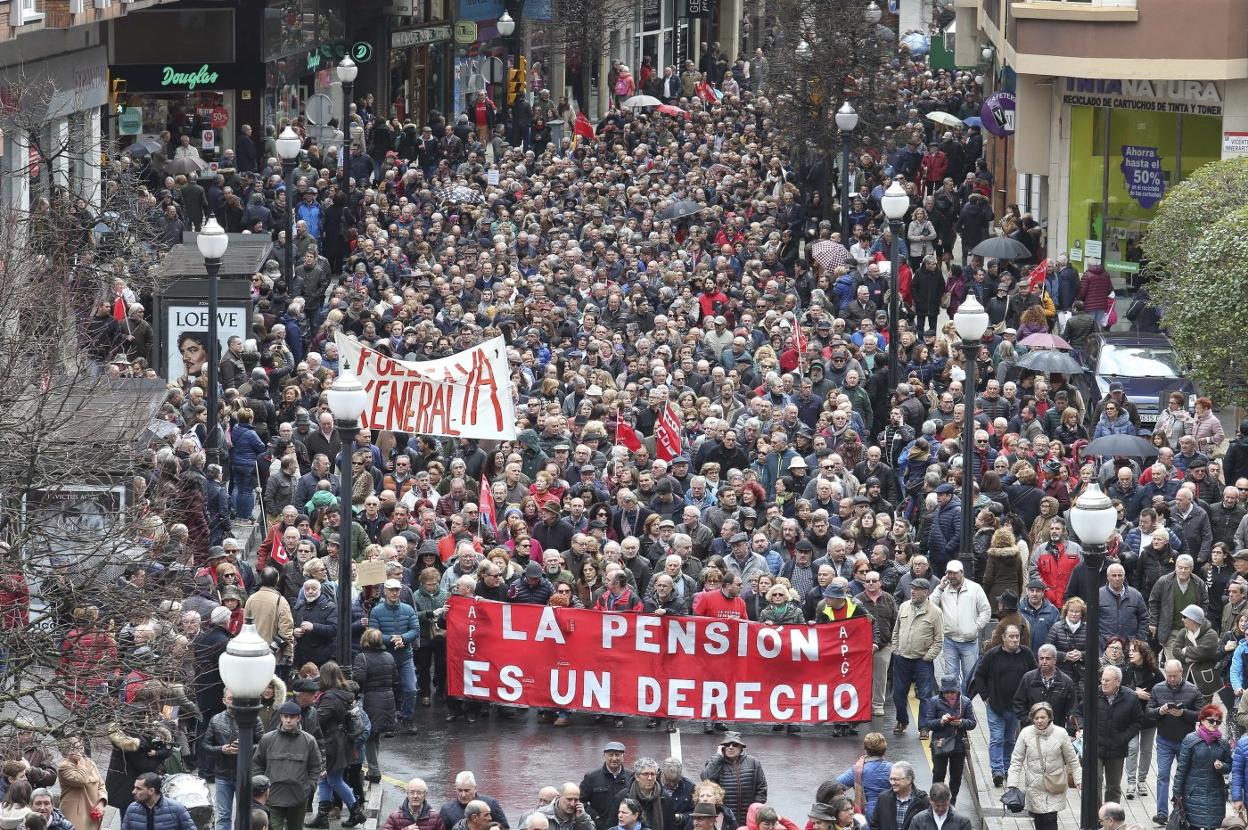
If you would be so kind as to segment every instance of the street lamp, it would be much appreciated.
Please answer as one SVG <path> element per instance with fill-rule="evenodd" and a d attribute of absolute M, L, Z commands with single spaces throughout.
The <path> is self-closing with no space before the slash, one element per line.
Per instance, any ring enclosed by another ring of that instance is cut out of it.
<path fill-rule="evenodd" d="M 871 24 L 877 24 L 881 20 L 882 12 L 878 4 L 873 0 L 871 1 L 864 11 L 864 17 L 867 22 Z"/>
<path fill-rule="evenodd" d="M 973 543 L 974 455 L 973 451 L 975 430 L 974 407 L 976 385 L 975 372 L 975 357 L 982 338 L 989 325 L 988 315 L 973 293 L 969 293 L 954 316 L 954 322 L 961 341 L 961 346 L 965 360 L 966 382 L 963 395 L 964 409 L 962 444 L 962 498 L 960 557 L 965 561 L 972 561 Z"/>
<path fill-rule="evenodd" d="M 812 56 L 812 49 L 809 43 L 803 38 L 796 47 L 795 54 L 801 61 L 805 62 L 810 60 Z"/>
<path fill-rule="evenodd" d="M 344 370 L 334 382 L 326 394 L 329 407 L 333 414 L 342 447 L 339 461 L 340 471 L 340 503 L 338 587 L 337 593 L 339 638 L 338 643 L 338 665 L 348 672 L 351 665 L 351 568 L 352 558 L 351 545 L 352 515 L 352 448 L 366 404 L 366 393 L 356 375 Z"/>
<path fill-rule="evenodd" d="M 348 166 L 350 159 L 349 151 L 351 142 L 351 131 L 350 108 L 352 97 L 353 85 L 358 73 L 358 67 L 348 54 L 344 56 L 336 68 L 337 76 L 342 85 L 343 97 L 343 142 L 339 162 L 341 173 L 341 189 L 345 196 L 349 189 L 349 173 Z"/>
<path fill-rule="evenodd" d="M 504 10 L 502 16 L 497 20 L 496 27 L 503 43 L 503 79 L 502 120 L 509 142 L 515 143 L 510 122 L 510 104 L 509 100 L 510 86 L 510 40 L 516 29 L 516 22 L 508 12 Z"/>
<path fill-rule="evenodd" d="M 1087 570 L 1084 601 L 1088 610 L 1086 614 L 1088 649 L 1099 654 L 1099 576 L 1106 552 L 1106 543 L 1116 527 L 1117 517 L 1113 503 L 1094 480 L 1075 502 L 1069 514 L 1071 526 L 1083 548 L 1084 565 Z M 1088 760 L 1083 773 L 1080 827 L 1093 828 L 1097 826 L 1100 802 L 1097 771 L 1099 744 L 1099 721 L 1098 700 L 1100 675 L 1093 668 L 1096 662 L 1087 664 L 1084 677 L 1084 758 Z"/>
<path fill-rule="evenodd" d="M 209 317 L 207 337 L 208 363 L 208 382 L 207 397 L 208 415 L 206 437 L 208 463 L 221 464 L 220 445 L 217 436 L 219 427 L 218 406 L 218 369 L 221 356 L 218 340 L 218 276 L 229 242 L 228 236 L 213 214 L 209 216 L 196 237 L 197 246 L 204 259 L 209 281 L 208 292 Z"/>
<path fill-rule="evenodd" d="M 291 175 L 294 169 L 296 160 L 301 150 L 302 141 L 289 124 L 276 140 L 277 151 L 282 164 L 283 178 L 286 186 L 287 200 L 287 211 L 285 255 L 285 277 L 288 287 L 293 285 L 293 244 L 295 220 L 295 209 L 294 190 L 291 180 Z"/>
<path fill-rule="evenodd" d="M 981 56 L 983 63 L 987 64 L 992 63 L 995 52 L 994 47 L 990 44 L 983 47 L 981 51 Z"/>
<path fill-rule="evenodd" d="M 910 206 L 909 197 L 898 181 L 894 180 L 885 192 L 881 200 L 883 211 L 888 219 L 892 235 L 892 242 L 890 248 L 890 270 L 889 329 L 888 349 L 889 355 L 888 374 L 889 390 L 895 390 L 898 383 L 898 335 L 899 295 L 898 282 L 900 247 L 900 235 L 902 231 L 902 220 Z"/>
<path fill-rule="evenodd" d="M 860 119 L 855 108 L 846 100 L 835 114 L 835 123 L 841 135 L 842 143 L 842 152 L 840 178 L 841 186 L 841 220 L 842 243 L 848 248 L 850 244 L 850 234 L 851 230 L 849 216 L 851 193 L 849 187 L 848 169 L 852 135 Z"/>
<path fill-rule="evenodd" d="M 230 709 L 238 727 L 238 752 L 236 765 L 234 830 L 250 830 L 251 824 L 252 778 L 251 767 L 256 725 L 261 707 L 261 696 L 273 678 L 276 662 L 269 644 L 260 637 L 249 614 L 239 634 L 230 640 L 225 651 L 219 658 L 219 672 L 225 688 L 233 695 Z"/>

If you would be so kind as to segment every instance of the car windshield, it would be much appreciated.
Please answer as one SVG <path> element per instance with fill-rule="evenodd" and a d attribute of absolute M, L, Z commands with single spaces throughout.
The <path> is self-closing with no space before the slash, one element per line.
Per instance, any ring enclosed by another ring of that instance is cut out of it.
<path fill-rule="evenodd" d="M 1174 348 L 1166 345 L 1117 345 L 1105 344 L 1101 350 L 1098 369 L 1100 374 L 1133 377 L 1180 377 L 1180 372 L 1178 355 Z"/>

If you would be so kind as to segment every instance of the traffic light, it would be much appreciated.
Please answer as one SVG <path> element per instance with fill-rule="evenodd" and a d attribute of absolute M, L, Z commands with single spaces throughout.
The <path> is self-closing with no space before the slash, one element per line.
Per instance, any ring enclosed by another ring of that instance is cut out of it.
<path fill-rule="evenodd" d="M 110 114 L 115 117 L 121 115 L 125 108 L 124 99 L 127 93 L 128 84 L 125 79 L 113 79 L 112 84 L 112 93 L 110 99 Z"/>
<path fill-rule="evenodd" d="M 518 64 L 517 68 L 509 70 L 507 95 L 509 104 L 513 104 L 518 96 L 522 96 L 526 87 L 527 81 L 527 60 L 522 54 L 518 59 Z"/>

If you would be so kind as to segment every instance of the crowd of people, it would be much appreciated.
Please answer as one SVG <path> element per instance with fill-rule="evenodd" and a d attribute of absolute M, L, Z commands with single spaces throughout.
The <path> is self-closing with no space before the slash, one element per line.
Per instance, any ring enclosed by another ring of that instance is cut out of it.
<path fill-rule="evenodd" d="M 658 77 L 678 113 L 612 108 L 595 128 L 568 116 L 565 135 L 433 114 L 424 125 L 384 118 L 367 98 L 353 108 L 366 144 L 349 149 L 344 190 L 335 151 L 309 140 L 290 183 L 283 182 L 270 128 L 251 154 L 196 182 L 123 157 L 117 173 L 146 189 L 154 229 L 166 247 L 213 215 L 230 231 L 272 234 L 274 258 L 253 278 L 250 338 L 232 338 L 219 367 L 221 411 L 208 413 L 204 361 L 187 359 L 160 412 L 174 427 L 168 445 L 143 456 L 131 490 L 152 534 L 152 560 L 127 567 L 116 584 L 132 602 L 181 573 L 180 602 L 56 606 L 67 633 L 61 670 L 71 697 L 113 696 L 150 710 L 150 723 L 113 732 L 106 776 L 82 747 L 66 747 L 53 779 L 88 791 L 73 810 L 44 811 L 39 790 L 10 785 L 0 816 L 13 804 L 31 830 L 98 830 L 104 803 L 122 810 L 124 830 L 187 830 L 157 774 L 174 760 L 214 783 L 217 830 L 231 827 L 237 728 L 215 665 L 247 615 L 279 656 L 254 761 L 255 823 L 297 830 L 315 801 L 310 827 L 361 824 L 363 783 L 381 780 L 380 741 L 416 731 L 417 707 L 445 707 L 445 720 L 473 725 L 485 707 L 446 695 L 445 606 L 450 595 L 606 611 L 729 616 L 775 626 L 870 617 L 873 634 L 872 718 L 899 736 L 911 729 L 910 693 L 921 702 L 916 730 L 933 755 L 935 784 L 922 793 L 907 761 L 887 762 L 884 735 L 867 733 L 861 762 L 818 789 L 808 817 L 814 830 L 967 827 L 954 810 L 982 698 L 994 788 L 1017 794 L 1039 830 L 1053 828 L 1080 773 L 1083 674 L 1101 676 L 1099 735 L 1103 828 L 1125 827 L 1124 800 L 1152 799 L 1157 824 L 1181 807 L 1193 827 L 1214 828 L 1242 817 L 1248 773 L 1248 699 L 1243 693 L 1248 634 L 1248 421 L 1228 445 L 1211 400 L 1176 397 L 1151 427 L 1117 387 L 1098 399 L 1066 378 L 1019 368 L 1027 333 L 1065 332 L 1079 348 L 1112 306 L 1108 273 L 1047 254 L 1039 224 L 1011 206 L 997 219 L 979 128 L 941 128 L 923 116 L 934 110 L 973 113 L 981 96 L 970 74 L 931 69 L 902 50 L 889 68 L 896 109 L 885 132 L 865 138 L 839 199 L 850 200 L 851 238 L 842 238 L 836 206 L 823 204 L 825 166 L 802 166 L 771 114 L 765 57 Z M 507 338 L 518 440 L 492 442 L 360 430 L 344 448 L 323 395 L 342 368 L 335 335 L 353 336 L 381 353 L 418 361 L 448 355 L 496 335 Z M 797 826 L 767 804 L 766 776 L 730 724 L 707 723 L 724 741 L 695 784 L 675 760 L 623 762 L 623 744 L 607 744 L 605 764 L 577 783 L 550 782 L 519 826 L 535 830 L 700 830 Z M 93 325 L 91 354 L 115 377 L 153 375 L 151 330 L 121 265 Z M 509 830 L 507 816 L 466 771 L 454 781 L 458 798 L 435 811 L 417 778 L 386 830 Z M 899 281 L 899 384 L 888 385 L 889 229 L 879 199 L 894 179 L 911 195 Z M 1073 501 L 1097 483 L 1119 511 L 1103 568 L 1090 573 L 1068 519 Z M 133 655 L 169 633 L 187 655 L 175 676 L 109 672 L 118 648 Z M 1079 452 L 1090 438 L 1121 433 L 1152 435 L 1155 456 L 1088 458 Z M 969 358 L 946 317 L 973 294 L 992 324 Z M 968 251 L 991 234 L 1013 236 L 1034 253 L 1029 262 L 986 261 Z M 355 559 L 384 562 L 386 581 L 363 587 L 337 567 L 344 533 Z M 340 514 L 338 460 L 346 452 L 352 466 L 351 517 Z M 552 729 L 586 716 L 620 729 L 626 716 L 536 712 Z M 338 629 L 340 579 L 352 580 L 349 633 Z M 668 221 L 662 212 L 680 199 L 698 203 L 693 216 Z M 259 519 L 261 543 L 253 560 L 238 540 Z M 656 434 L 674 421 L 680 450 L 672 455 Z M 546 121 L 562 112 L 542 95 L 532 106 Z M 351 636 L 351 666 L 336 663 L 340 636 Z M 1101 642 L 1087 642 L 1087 614 L 1099 613 Z M 973 470 L 962 469 L 962 441 L 973 442 Z M 858 735 L 858 725 L 836 723 L 832 737 Z M 225 446 L 211 447 L 209 423 L 220 424 Z M 523 710 L 498 705 L 494 717 L 523 718 Z M 282 273 L 287 245 L 295 249 L 294 273 Z"/>

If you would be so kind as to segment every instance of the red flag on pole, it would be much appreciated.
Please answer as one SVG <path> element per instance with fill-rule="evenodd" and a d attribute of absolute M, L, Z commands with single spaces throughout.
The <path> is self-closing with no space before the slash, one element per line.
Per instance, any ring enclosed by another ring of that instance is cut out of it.
<path fill-rule="evenodd" d="M 591 140 L 595 137 L 593 125 L 583 112 L 578 112 L 574 125 L 574 135 L 579 135 Z"/>
<path fill-rule="evenodd" d="M 682 447 L 680 435 L 681 429 L 681 420 L 670 403 L 665 408 L 657 423 L 655 435 L 656 441 L 656 455 L 661 460 L 668 461 L 681 454 Z"/>
<path fill-rule="evenodd" d="M 633 427 L 622 420 L 622 413 L 617 413 L 616 436 L 616 441 L 627 448 L 632 452 L 640 450 L 642 446 L 642 442 Z"/>
<path fill-rule="evenodd" d="M 483 475 L 481 479 L 478 509 L 482 524 L 493 531 L 496 525 L 496 506 L 492 494 L 491 486 L 487 477 Z"/>

